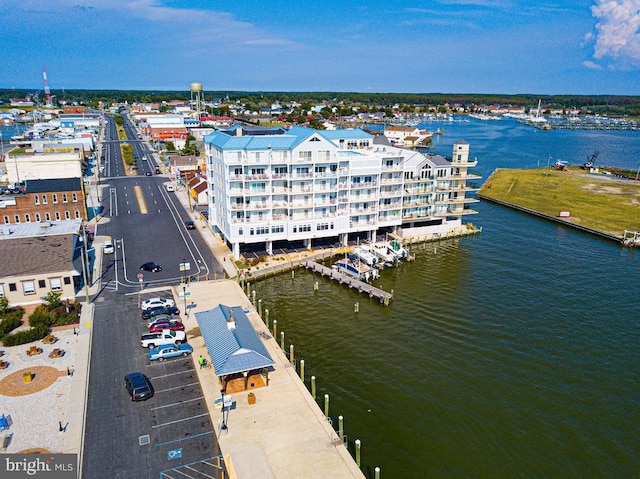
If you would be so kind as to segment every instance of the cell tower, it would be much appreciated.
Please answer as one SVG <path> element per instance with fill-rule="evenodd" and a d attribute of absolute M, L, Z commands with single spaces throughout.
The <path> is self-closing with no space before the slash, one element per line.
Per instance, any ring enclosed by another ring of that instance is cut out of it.
<path fill-rule="evenodd" d="M 191 100 L 191 104 L 193 105 L 195 104 L 197 114 L 199 119 L 202 109 L 202 100 L 203 102 L 202 93 L 203 87 L 201 83 L 194 82 L 190 84 Z"/>
<path fill-rule="evenodd" d="M 47 106 L 51 105 L 51 101 L 52 99 L 49 87 L 45 66 L 43 65 L 42 69 L 44 84 L 45 98 Z"/>

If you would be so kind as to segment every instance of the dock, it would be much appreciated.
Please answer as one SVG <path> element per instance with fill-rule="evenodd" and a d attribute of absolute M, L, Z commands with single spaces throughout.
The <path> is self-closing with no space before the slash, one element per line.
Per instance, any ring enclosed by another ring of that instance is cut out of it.
<path fill-rule="evenodd" d="M 370 298 L 377 297 L 383 305 L 388 305 L 393 298 L 393 294 L 356 279 L 348 275 L 341 273 L 319 263 L 312 261 L 306 261 L 304 264 L 305 268 L 337 281 L 341 284 L 345 284 L 351 289 L 357 289 L 358 292 L 368 294 Z"/>

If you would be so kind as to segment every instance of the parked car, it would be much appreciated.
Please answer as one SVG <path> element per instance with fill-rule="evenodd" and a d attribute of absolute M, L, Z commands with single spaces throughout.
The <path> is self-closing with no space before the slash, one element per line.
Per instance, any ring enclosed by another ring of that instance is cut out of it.
<path fill-rule="evenodd" d="M 141 303 L 141 309 L 146 310 L 155 307 L 171 306 L 175 306 L 175 302 L 171 299 L 166 298 L 154 297 L 155 298 L 150 298 L 146 300 Z"/>
<path fill-rule="evenodd" d="M 159 315 L 178 315 L 180 312 L 178 308 L 174 306 L 162 306 L 158 307 L 154 307 L 147 310 L 142 311 L 141 316 L 142 320 L 147 320 Z"/>
<path fill-rule="evenodd" d="M 193 352 L 193 348 L 188 344 L 182 344 L 176 345 L 169 344 L 156 347 L 152 349 L 148 352 L 148 357 L 150 361 L 158 360 L 159 361 L 164 361 L 165 359 L 182 356 L 187 356 Z"/>
<path fill-rule="evenodd" d="M 190 220 L 186 220 L 188 221 L 185 221 L 185 225 L 186 229 L 190 230 L 196 228 L 195 222 Z"/>
<path fill-rule="evenodd" d="M 162 271 L 162 267 L 156 263 L 154 262 L 149 262 L 145 263 L 140 266 L 140 270 L 143 271 L 157 272 Z"/>
<path fill-rule="evenodd" d="M 150 398 L 153 396 L 154 392 L 152 385 L 148 378 L 140 372 L 137 372 L 126 375 L 124 379 L 126 388 L 132 401 L 142 401 Z"/>
<path fill-rule="evenodd" d="M 152 172 L 150 171 L 148 171 L 144 174 L 146 174 L 146 176 L 152 176 Z"/>
<path fill-rule="evenodd" d="M 173 318 L 173 317 L 168 315 L 160 314 L 162 315 L 155 316 L 151 318 L 147 325 L 150 329 L 155 323 L 160 322 L 168 322 L 174 319 Z"/>
<path fill-rule="evenodd" d="M 174 331 L 184 331 L 185 328 L 183 323 L 178 320 L 173 320 L 169 321 L 160 321 L 153 324 L 150 328 L 150 332 L 158 332 L 167 329 Z"/>
<path fill-rule="evenodd" d="M 160 345 L 175 344 L 180 344 L 186 342 L 186 335 L 184 331 L 179 331 L 163 330 L 160 332 L 155 332 L 145 333 L 141 335 L 140 342 L 141 346 L 150 349 Z"/>
<path fill-rule="evenodd" d="M 172 184 L 167 184 L 166 187 L 166 191 L 169 192 L 175 192 L 175 186 Z"/>

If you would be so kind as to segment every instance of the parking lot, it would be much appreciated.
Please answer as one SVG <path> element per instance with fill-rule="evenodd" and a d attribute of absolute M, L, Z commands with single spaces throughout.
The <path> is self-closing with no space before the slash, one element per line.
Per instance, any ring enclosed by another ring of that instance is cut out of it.
<path fill-rule="evenodd" d="M 160 472 L 219 456 L 219 448 L 195 369 L 197 363 L 191 355 L 160 361 L 149 361 L 146 348 L 140 346 L 140 335 L 148 330 L 147 322 L 141 319 L 137 295 L 116 295 L 111 293 L 96 303 L 96 310 L 92 344 L 90 380 L 83 460 L 83 477 L 115 477 L 138 478 L 159 477 Z M 132 402 L 124 385 L 124 375 L 139 371 L 146 375 L 152 384 L 155 392 L 153 397 L 144 401 Z M 153 297 L 171 297 L 170 290 L 141 294 L 140 301 Z M 208 477 L 217 477 L 211 467 L 207 465 Z M 207 477 L 203 475 L 197 475 L 194 468 L 189 477 Z M 192 332 L 186 331 L 188 340 Z"/>

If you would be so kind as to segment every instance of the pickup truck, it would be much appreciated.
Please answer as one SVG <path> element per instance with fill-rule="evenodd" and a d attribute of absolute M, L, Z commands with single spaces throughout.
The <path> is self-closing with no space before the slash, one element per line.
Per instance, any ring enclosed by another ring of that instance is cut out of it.
<path fill-rule="evenodd" d="M 174 331 L 166 329 L 159 332 L 142 334 L 140 341 L 141 346 L 147 348 L 153 348 L 156 346 L 168 344 L 180 344 L 186 341 L 186 335 L 184 331 Z"/>

